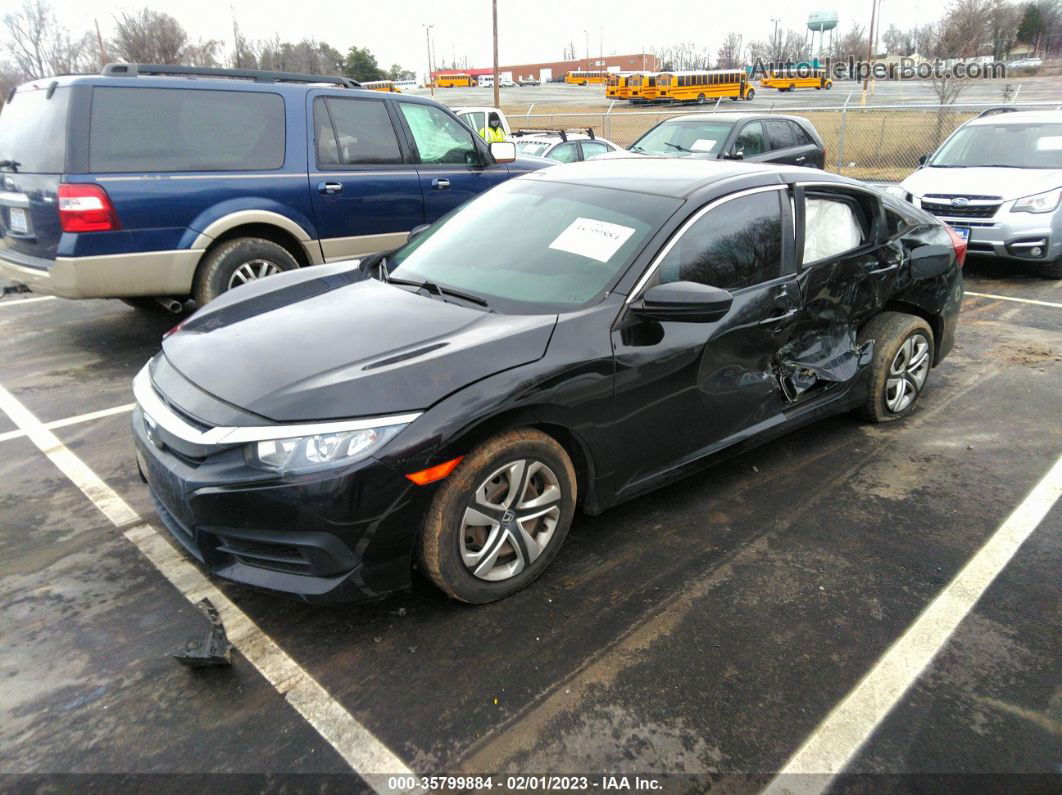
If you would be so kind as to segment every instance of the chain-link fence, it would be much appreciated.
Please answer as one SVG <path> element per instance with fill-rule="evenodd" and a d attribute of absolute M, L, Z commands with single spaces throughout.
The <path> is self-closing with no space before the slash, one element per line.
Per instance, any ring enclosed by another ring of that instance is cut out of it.
<path fill-rule="evenodd" d="M 580 113 L 508 115 L 512 128 L 559 129 L 593 128 L 595 134 L 626 148 L 652 127 L 665 119 L 692 113 L 725 115 L 750 111 L 801 116 L 811 121 L 820 134 L 825 144 L 827 170 L 856 178 L 878 182 L 899 182 L 917 168 L 920 156 L 932 153 L 957 126 L 987 110 L 1001 107 L 1000 103 L 934 105 L 914 104 L 863 107 L 853 103 L 838 107 L 772 108 L 766 111 L 743 104 L 737 108 L 726 106 L 738 103 L 722 102 L 709 109 L 690 107 L 680 110 L 620 111 L 598 113 Z M 1062 109 L 1062 102 L 1036 102 L 1005 106 L 1017 110 Z"/>

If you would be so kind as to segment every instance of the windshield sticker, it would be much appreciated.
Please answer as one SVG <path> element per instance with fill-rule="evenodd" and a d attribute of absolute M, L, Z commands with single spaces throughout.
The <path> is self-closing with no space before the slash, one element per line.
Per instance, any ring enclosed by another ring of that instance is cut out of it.
<path fill-rule="evenodd" d="M 716 140 L 706 139 L 697 139 L 690 147 L 691 151 L 711 151 L 715 146 L 717 142 Z"/>
<path fill-rule="evenodd" d="M 1062 150 L 1062 136 L 1050 136 L 1046 137 L 1042 137 L 1037 140 L 1037 149 L 1044 151 L 1053 151 Z"/>
<path fill-rule="evenodd" d="M 548 248 L 591 258 L 603 263 L 607 262 L 635 231 L 633 228 L 597 220 L 578 217 L 554 239 Z"/>

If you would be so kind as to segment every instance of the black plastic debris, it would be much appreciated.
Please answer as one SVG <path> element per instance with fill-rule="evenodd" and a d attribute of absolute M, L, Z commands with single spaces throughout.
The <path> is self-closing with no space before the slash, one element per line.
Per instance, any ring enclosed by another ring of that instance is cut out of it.
<path fill-rule="evenodd" d="M 181 664 L 190 667 L 200 667 L 230 665 L 232 645 L 228 640 L 221 618 L 217 610 L 206 597 L 195 605 L 205 614 L 210 624 L 210 628 L 205 637 L 188 639 L 181 651 L 171 655 Z"/>
<path fill-rule="evenodd" d="M 826 333 L 797 339 L 787 345 L 779 352 L 778 371 L 779 379 L 788 400 L 793 401 L 820 382 L 844 383 L 851 380 L 859 371 L 870 363 L 873 355 L 873 340 L 859 346 L 855 329 L 850 326 L 835 325 L 829 328 Z"/>

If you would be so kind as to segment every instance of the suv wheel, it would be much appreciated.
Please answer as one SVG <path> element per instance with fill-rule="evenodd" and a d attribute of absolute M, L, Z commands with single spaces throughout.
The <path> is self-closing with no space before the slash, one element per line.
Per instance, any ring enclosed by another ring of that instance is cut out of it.
<path fill-rule="evenodd" d="M 577 486 L 574 469 L 566 452 L 552 437 L 534 429 L 519 429 L 494 437 L 466 456 L 435 495 L 422 531 L 417 553 L 422 569 L 439 588 L 455 599 L 470 603 L 487 603 L 510 595 L 526 587 L 541 574 L 557 554 L 565 538 L 574 513 Z"/>
<path fill-rule="evenodd" d="M 933 334 L 928 324 L 919 317 L 897 312 L 885 312 L 870 320 L 858 335 L 859 343 L 874 340 L 874 350 L 867 393 L 863 405 L 856 410 L 864 419 L 874 422 L 887 422 L 905 417 L 913 411 L 925 387 L 933 361 Z"/>
<path fill-rule="evenodd" d="M 194 284 L 194 298 L 199 306 L 203 306 L 226 291 L 259 279 L 299 267 L 297 260 L 286 248 L 270 240 L 259 238 L 237 238 L 219 245 L 207 255 L 199 265 Z"/>

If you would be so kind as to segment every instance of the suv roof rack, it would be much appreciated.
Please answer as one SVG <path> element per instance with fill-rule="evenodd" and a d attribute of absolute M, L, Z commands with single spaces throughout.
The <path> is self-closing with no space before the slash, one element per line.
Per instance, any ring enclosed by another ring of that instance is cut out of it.
<path fill-rule="evenodd" d="M 544 134 L 555 135 L 559 135 L 564 143 L 568 141 L 567 134 L 570 132 L 586 133 L 590 140 L 596 140 L 596 136 L 592 127 L 586 128 L 568 128 L 564 129 L 558 128 L 525 128 L 516 130 L 511 134 L 515 137 Z"/>
<path fill-rule="evenodd" d="M 210 67 L 197 67 L 176 65 L 128 63 L 110 63 L 103 68 L 102 75 L 113 77 L 135 77 L 141 75 L 164 75 L 214 77 L 243 79 L 258 82 L 329 83 L 348 88 L 361 88 L 361 83 L 348 77 L 246 69 L 230 69 Z"/>

